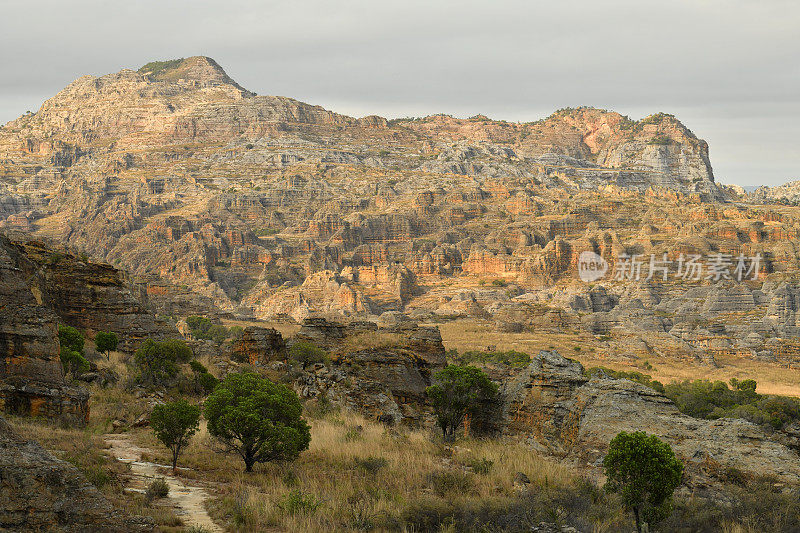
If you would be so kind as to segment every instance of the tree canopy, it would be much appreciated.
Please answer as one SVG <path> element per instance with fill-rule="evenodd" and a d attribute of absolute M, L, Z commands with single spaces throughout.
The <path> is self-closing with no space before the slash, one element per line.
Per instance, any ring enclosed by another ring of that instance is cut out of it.
<path fill-rule="evenodd" d="M 477 415 L 482 405 L 492 402 L 497 394 L 498 388 L 481 369 L 471 366 L 449 365 L 434 376 L 436 382 L 427 388 L 426 392 L 432 403 L 437 420 L 445 438 L 454 438 L 455 432 L 462 423 L 466 415 Z"/>
<path fill-rule="evenodd" d="M 95 343 L 97 351 L 105 354 L 107 359 L 111 358 L 109 353 L 117 348 L 119 341 L 117 334 L 113 332 L 107 332 L 99 331 L 95 337 Z"/>
<path fill-rule="evenodd" d="M 627 433 L 622 431 L 610 443 L 609 450 L 603 462 L 604 470 L 608 480 L 606 486 L 607 490 L 620 493 L 624 504 L 633 511 L 638 532 L 642 530 L 642 523 L 655 524 L 667 517 L 671 510 L 672 494 L 680 483 L 684 466 L 675 456 L 670 446 L 654 435 L 649 435 L 644 432 Z"/>
<path fill-rule="evenodd" d="M 156 436 L 172 453 L 172 465 L 173 473 L 176 469 L 179 455 L 199 427 L 200 407 L 191 404 L 184 399 L 173 402 L 154 406 L 150 419 L 150 424 Z"/>
<path fill-rule="evenodd" d="M 179 370 L 178 363 L 187 363 L 192 357 L 192 350 L 183 341 L 172 339 L 161 341 L 155 341 L 151 339 L 146 339 L 134 355 L 134 361 L 140 372 L 139 381 L 146 385 L 153 386 L 166 386 L 177 376 Z"/>
<path fill-rule="evenodd" d="M 208 430 L 226 449 L 241 456 L 245 464 L 246 471 L 251 472 L 254 464 L 272 461 L 293 460 L 304 450 L 308 448 L 310 441 L 310 427 L 302 417 L 302 406 L 296 394 L 289 388 L 253 373 L 231 373 L 218 385 L 205 401 L 204 413 L 208 423 Z"/>

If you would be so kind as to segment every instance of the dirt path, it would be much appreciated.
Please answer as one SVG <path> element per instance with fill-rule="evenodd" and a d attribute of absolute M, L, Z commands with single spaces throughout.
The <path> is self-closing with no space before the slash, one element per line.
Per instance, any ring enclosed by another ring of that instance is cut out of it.
<path fill-rule="evenodd" d="M 169 466 L 142 461 L 142 453 L 149 451 L 136 445 L 128 434 L 108 434 L 103 437 L 105 441 L 111 448 L 111 452 L 116 459 L 122 462 L 130 464 L 133 477 L 133 481 L 126 489 L 130 490 L 144 492 L 151 481 L 157 478 L 163 478 L 168 484 L 170 488 L 168 499 L 186 526 L 200 526 L 211 532 L 221 532 L 225 531 L 215 523 L 208 514 L 203 504 L 209 497 L 203 488 L 186 484 L 181 480 L 168 473 L 163 473 Z"/>

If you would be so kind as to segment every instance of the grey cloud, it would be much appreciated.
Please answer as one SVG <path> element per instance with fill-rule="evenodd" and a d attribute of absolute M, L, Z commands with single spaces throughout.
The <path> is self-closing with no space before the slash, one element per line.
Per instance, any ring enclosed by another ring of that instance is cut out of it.
<path fill-rule="evenodd" d="M 532 121 L 562 106 L 588 105 L 609 108 L 637 118 L 655 111 L 673 112 L 709 144 L 718 178 L 743 184 L 778 183 L 799 176 L 800 156 L 787 140 L 795 136 L 794 120 L 800 107 L 800 5 L 788 0 L 678 0 L 670 2 L 643 0 L 491 1 L 270 1 L 140 1 L 132 2 L 34 0 L 30 2 L 0 1 L 0 64 L 0 122 L 34 108 L 79 75 L 111 73 L 125 67 L 136 68 L 149 60 L 203 54 L 216 58 L 239 83 L 260 93 L 290 96 L 352 115 L 423 115 L 441 111 L 463 117 L 480 113 L 509 120 Z"/>

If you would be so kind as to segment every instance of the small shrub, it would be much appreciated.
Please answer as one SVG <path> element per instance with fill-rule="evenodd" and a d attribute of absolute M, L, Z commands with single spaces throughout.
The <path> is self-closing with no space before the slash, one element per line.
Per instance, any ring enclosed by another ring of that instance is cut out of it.
<path fill-rule="evenodd" d="M 477 459 L 473 458 L 466 461 L 466 465 L 471 468 L 474 473 L 478 474 L 485 475 L 489 474 L 493 466 L 493 461 L 483 458 Z"/>
<path fill-rule="evenodd" d="M 594 367 L 586 370 L 586 373 L 591 377 L 601 374 L 605 374 L 610 377 L 617 379 L 626 379 L 637 382 L 653 389 L 663 394 L 666 391 L 664 385 L 660 382 L 652 379 L 650 375 L 643 374 L 639 372 L 632 371 L 630 372 L 613 370 L 605 367 Z"/>
<path fill-rule="evenodd" d="M 429 473 L 427 479 L 430 486 L 438 496 L 444 497 L 449 494 L 464 494 L 469 492 L 473 489 L 474 481 L 470 474 L 457 470 L 442 470 Z"/>
<path fill-rule="evenodd" d="M 200 387 L 204 392 L 208 393 L 213 392 L 219 382 L 219 380 L 209 372 L 204 372 L 199 374 L 197 380 Z"/>
<path fill-rule="evenodd" d="M 325 351 L 311 343 L 302 341 L 294 343 L 289 351 L 289 359 L 297 362 L 301 364 L 304 370 L 309 364 L 320 363 L 327 361 L 328 357 Z"/>
<path fill-rule="evenodd" d="M 317 498 L 311 494 L 304 492 L 300 489 L 294 489 L 285 495 L 282 500 L 278 503 L 278 507 L 285 513 L 292 516 L 300 514 L 308 515 L 314 513 L 321 506 L 321 502 Z"/>
<path fill-rule="evenodd" d="M 163 478 L 159 478 L 152 481 L 147 487 L 145 494 L 145 499 L 147 502 L 151 502 L 155 500 L 164 498 L 168 496 L 170 489 L 168 484 Z"/>
<path fill-rule="evenodd" d="M 383 457 L 370 456 L 365 458 L 355 458 L 354 463 L 356 467 L 363 470 L 373 476 L 388 465 L 388 460 Z"/>
<path fill-rule="evenodd" d="M 354 426 L 348 427 L 344 434 L 343 438 L 345 442 L 352 442 L 357 441 L 363 439 L 363 427 L 359 425 L 360 426 Z"/>

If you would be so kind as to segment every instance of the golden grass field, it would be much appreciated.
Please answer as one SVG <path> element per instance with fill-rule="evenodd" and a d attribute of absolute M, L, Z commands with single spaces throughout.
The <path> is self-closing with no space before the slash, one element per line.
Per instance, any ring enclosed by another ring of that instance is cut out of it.
<path fill-rule="evenodd" d="M 580 361 L 585 367 L 604 366 L 615 370 L 636 371 L 648 374 L 665 384 L 674 381 L 704 379 L 728 381 L 732 378 L 743 379 L 755 379 L 758 383 L 758 392 L 762 394 L 774 394 L 800 397 L 800 366 L 789 368 L 784 364 L 764 362 L 748 358 L 724 356 L 717 356 L 717 368 L 684 359 L 656 356 L 634 361 L 625 361 L 603 356 L 599 342 L 593 335 L 583 332 L 557 333 L 505 333 L 496 331 L 491 322 L 477 319 L 462 319 L 438 324 L 446 349 L 471 350 L 483 350 L 488 346 L 495 346 L 499 350 L 517 350 L 533 355 L 544 349 L 554 349 L 564 356 Z M 643 367 L 645 360 L 653 366 L 652 370 Z"/>

